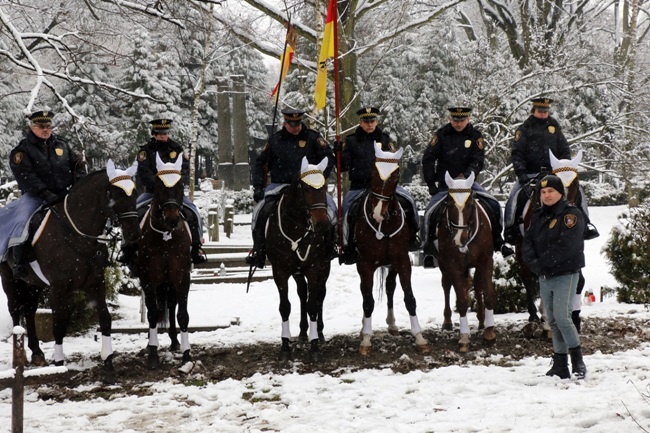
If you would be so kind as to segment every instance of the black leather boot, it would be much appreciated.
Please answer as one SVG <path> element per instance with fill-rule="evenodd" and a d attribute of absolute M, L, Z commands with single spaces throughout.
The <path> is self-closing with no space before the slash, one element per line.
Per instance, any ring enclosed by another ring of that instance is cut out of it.
<path fill-rule="evenodd" d="M 12 253 L 14 262 L 12 267 L 13 279 L 22 279 L 28 276 L 28 265 L 25 259 L 25 253 L 26 243 L 22 243 L 13 247 L 13 251 Z"/>
<path fill-rule="evenodd" d="M 207 262 L 208 260 L 207 256 L 205 252 L 201 247 L 201 243 L 193 243 L 191 249 L 191 253 L 192 263 L 195 264 L 199 264 Z"/>
<path fill-rule="evenodd" d="M 327 257 L 330 261 L 338 258 L 339 257 L 337 237 L 338 238 L 337 226 L 332 225 L 330 228 L 327 239 L 326 238 Z"/>
<path fill-rule="evenodd" d="M 548 376 L 557 376 L 563 379 L 570 378 L 571 375 L 568 368 L 568 357 L 566 353 L 562 354 L 554 353 L 553 358 L 553 363 L 551 369 L 545 374 Z"/>
<path fill-rule="evenodd" d="M 249 254 L 245 259 L 246 263 L 253 266 L 257 268 L 264 268 L 265 264 L 266 257 L 265 252 L 265 240 L 263 231 L 263 227 L 260 227 L 259 217 L 257 223 L 253 231 L 253 247 Z"/>
<path fill-rule="evenodd" d="M 581 350 L 581 346 L 577 346 L 577 347 L 569 349 L 570 358 L 571 358 L 572 369 L 572 373 L 575 374 L 577 379 L 584 379 L 586 376 L 587 370 L 585 365 L 583 361 L 583 358 Z"/>
<path fill-rule="evenodd" d="M 404 211 L 406 222 L 409 228 L 410 232 L 409 247 L 409 251 L 419 251 L 421 248 L 421 242 L 419 236 L 419 223 L 418 218 L 416 214 L 414 214 L 413 208 L 409 201 L 405 198 L 401 196 L 398 196 L 398 199 L 402 208 Z"/>
<path fill-rule="evenodd" d="M 130 272 L 131 276 L 136 277 L 138 276 L 137 267 L 137 263 L 138 245 L 137 242 L 122 245 L 121 250 L 121 255 L 117 259 L 117 261 L 127 266 Z"/>

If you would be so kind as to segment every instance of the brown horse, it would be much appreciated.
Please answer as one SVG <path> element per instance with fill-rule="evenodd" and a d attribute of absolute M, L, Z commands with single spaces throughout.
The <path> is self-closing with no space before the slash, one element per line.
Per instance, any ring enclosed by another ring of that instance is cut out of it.
<path fill-rule="evenodd" d="M 493 245 L 490 221 L 487 213 L 472 193 L 471 187 L 474 182 L 473 172 L 468 179 L 452 179 L 448 172 L 444 176 L 449 191 L 444 203 L 443 216 L 437 226 L 437 233 L 440 253 L 439 264 L 442 275 L 442 284 L 445 300 L 443 329 L 452 330 L 450 299 L 450 292 L 452 284 L 456 295 L 456 307 L 460 317 L 460 329 L 459 352 L 468 352 L 470 343 L 467 313 L 469 306 L 469 292 L 473 285 L 477 302 L 477 315 L 479 322 L 479 330 L 484 328 L 483 337 L 485 344 L 493 344 L 497 338 L 494 326 L 494 309 L 496 302 L 496 294 L 493 284 Z M 475 268 L 472 280 L 471 268 Z"/>
<path fill-rule="evenodd" d="M 158 323 L 169 320 L 168 332 L 171 342 L 170 351 L 182 350 L 182 372 L 192 368 L 188 330 L 189 323 L 188 304 L 188 295 L 190 287 L 191 257 L 191 231 L 181 215 L 184 189 L 182 180 L 181 169 L 183 155 L 179 155 L 175 162 L 163 163 L 157 153 L 157 174 L 150 208 L 141 223 L 142 235 L 139 241 L 139 250 L 137 262 L 139 278 L 144 293 L 149 327 L 148 356 L 148 368 L 157 369 L 160 363 L 158 352 Z M 175 316 L 177 305 L 178 309 L 177 317 L 182 340 L 179 345 Z"/>
<path fill-rule="evenodd" d="M 55 365 L 63 365 L 65 358 L 62 345 L 69 319 L 70 296 L 76 291 L 84 291 L 94 304 L 99 318 L 102 340 L 101 357 L 103 361 L 103 381 L 114 384 L 116 377 L 112 361 L 111 318 L 106 302 L 106 292 L 104 270 L 108 262 L 109 253 L 106 244 L 110 239 L 104 235 L 107 219 L 122 227 L 122 234 L 127 242 L 135 242 L 140 235 L 135 208 L 135 185 L 132 178 L 136 170 L 135 166 L 125 171 L 116 169 L 113 162 L 109 161 L 105 170 L 92 173 L 75 183 L 63 202 L 53 205 L 47 211 L 32 241 L 33 257 L 29 274 L 22 283 L 13 279 L 10 262 L 0 265 L 3 287 L 7 295 L 10 313 L 16 326 L 19 320 L 20 302 L 26 302 L 24 309 L 30 348 L 37 357 L 36 363 L 44 363 L 43 353 L 40 349 L 34 326 L 34 316 L 39 296 L 24 293 L 29 286 L 40 289 L 50 287 L 49 299 L 53 313 L 54 359 Z"/>
<path fill-rule="evenodd" d="M 316 363 L 321 359 L 319 341 L 324 341 L 322 311 L 330 269 L 326 240 L 331 226 L 327 210 L 327 184 L 323 173 L 327 166 L 328 161 L 325 157 L 318 165 L 312 165 L 303 157 L 300 173 L 285 190 L 269 218 L 266 235 L 268 250 L 274 252 L 268 256 L 271 263 L 273 278 L 278 289 L 280 300 L 279 310 L 282 318 L 282 334 L 281 359 L 285 361 L 290 359 L 291 355 L 289 317 L 292 310 L 288 295 L 289 288 L 288 283 L 290 276 L 295 280 L 301 305 L 300 338 L 305 341 L 310 340 L 310 359 Z"/>
<path fill-rule="evenodd" d="M 531 181 L 532 193 L 524 207 L 520 229 L 521 237 L 519 237 L 515 243 L 516 255 L 516 261 L 519 266 L 520 275 L 526 291 L 527 305 L 529 316 L 529 322 L 534 323 L 540 322 L 540 318 L 537 313 L 536 299 L 539 295 L 539 285 L 537 277 L 531 272 L 523 260 L 522 253 L 522 247 L 523 235 L 530 225 L 534 211 L 541 206 L 539 189 L 537 186 L 537 182 L 548 173 L 543 171 L 540 175 Z M 549 155 L 552 171 L 551 173 L 557 175 L 562 181 L 565 187 L 567 200 L 571 203 L 576 203 L 579 191 L 578 166 L 582 158 L 582 150 L 579 151 L 575 158 L 571 159 L 557 159 L 549 149 Z M 550 337 L 550 329 L 546 323 L 543 316 L 542 306 L 540 304 L 540 313 L 542 314 L 541 323 L 548 339 Z M 581 271 L 580 276 L 580 282 L 578 286 L 578 293 L 580 293 L 584 284 L 584 278 Z"/>
<path fill-rule="evenodd" d="M 383 152 L 379 144 L 375 143 L 375 163 L 373 167 L 370 187 L 361 198 L 362 205 L 355 224 L 355 237 L 359 254 L 357 268 L 360 278 L 360 288 L 363 299 L 362 339 L 359 350 L 361 356 L 369 356 L 371 349 L 372 323 L 371 319 L 374 308 L 373 287 L 375 271 L 382 266 L 388 267 L 385 285 L 388 302 L 388 314 L 387 321 L 391 334 L 397 334 L 393 311 L 393 297 L 396 287 L 396 279 L 398 275 L 404 294 L 404 302 L 410 317 L 411 331 L 414 336 L 417 349 L 422 353 L 427 353 L 429 349 L 427 341 L 423 338 L 416 312 L 416 303 L 411 284 L 411 261 L 408 253 L 410 235 L 404 212 L 397 198 L 396 193 L 399 177 L 399 161 L 404 149 L 393 152 Z"/>

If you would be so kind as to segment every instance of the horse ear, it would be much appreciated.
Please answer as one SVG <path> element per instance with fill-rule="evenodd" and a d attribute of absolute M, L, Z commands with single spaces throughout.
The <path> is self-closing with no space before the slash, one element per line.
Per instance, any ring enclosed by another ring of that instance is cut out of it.
<path fill-rule="evenodd" d="M 132 177 L 137 173 L 138 163 L 136 159 L 133 164 L 126 170 L 126 174 Z"/>
<path fill-rule="evenodd" d="M 115 171 L 115 165 L 111 158 L 110 160 L 109 158 L 106 165 L 107 171 L 108 172 L 110 173 Z"/>
<path fill-rule="evenodd" d="M 576 157 L 571 160 L 572 165 L 575 167 L 581 162 L 583 156 L 583 152 L 581 148 L 577 153 Z"/>
<path fill-rule="evenodd" d="M 301 172 L 304 172 L 307 168 L 309 164 L 307 158 L 308 157 L 303 157 L 301 164 Z"/>
<path fill-rule="evenodd" d="M 156 153 L 156 165 L 157 171 L 160 171 L 164 168 L 164 164 L 157 151 Z"/>
<path fill-rule="evenodd" d="M 317 166 L 320 171 L 324 172 L 327 167 L 329 161 L 327 157 L 324 157 L 321 162 Z"/>
<path fill-rule="evenodd" d="M 472 171 L 467 181 L 467 184 L 470 186 L 474 183 L 475 177 L 474 171 L 473 173 Z"/>
<path fill-rule="evenodd" d="M 378 143 L 376 140 L 375 142 L 375 156 L 379 158 L 380 157 L 384 154 L 383 153 L 381 146 L 381 143 Z"/>
<path fill-rule="evenodd" d="M 448 171 L 446 171 L 445 174 L 445 181 L 448 187 L 451 187 L 453 183 L 453 180 Z"/>
<path fill-rule="evenodd" d="M 402 156 L 404 151 L 404 148 L 400 148 L 395 154 L 395 158 L 397 159 L 401 159 Z"/>
<path fill-rule="evenodd" d="M 174 169 L 175 169 L 180 171 L 182 166 L 183 158 L 183 153 L 182 153 L 180 154 L 179 154 L 174 162 Z"/>
<path fill-rule="evenodd" d="M 556 169 L 560 164 L 558 160 L 550 149 L 548 150 L 549 154 L 549 157 L 552 169 Z"/>

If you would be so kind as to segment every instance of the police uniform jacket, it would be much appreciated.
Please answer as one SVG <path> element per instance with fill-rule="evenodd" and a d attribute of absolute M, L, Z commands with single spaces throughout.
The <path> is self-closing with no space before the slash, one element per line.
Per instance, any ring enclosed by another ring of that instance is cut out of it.
<path fill-rule="evenodd" d="M 325 177 L 328 177 L 334 165 L 334 157 L 332 149 L 317 131 L 307 128 L 303 123 L 299 134 L 293 135 L 284 128 L 272 135 L 257 157 L 253 169 L 253 187 L 258 188 L 264 188 L 267 184 L 267 175 L 270 175 L 271 183 L 282 184 L 289 184 L 300 172 L 303 157 L 307 157 L 309 164 L 319 164 L 323 158 L 328 157 L 328 165 L 324 172 Z"/>
<path fill-rule="evenodd" d="M 72 150 L 67 142 L 58 136 L 52 135 L 47 141 L 38 137 L 30 130 L 24 139 L 10 152 L 10 167 L 22 193 L 28 193 L 45 199 L 44 195 L 48 192 L 61 196 L 65 194 L 72 185 L 76 179 L 85 175 L 85 164 L 79 155 Z"/>
<path fill-rule="evenodd" d="M 377 127 L 372 133 L 368 134 L 359 126 L 353 134 L 346 136 L 341 156 L 341 168 L 343 172 L 349 171 L 350 189 L 367 189 L 370 185 L 373 166 L 375 162 L 375 142 L 380 143 L 383 151 L 395 152 L 395 147 L 389 135 Z"/>
<path fill-rule="evenodd" d="M 190 169 L 188 155 L 184 154 L 182 146 L 178 143 L 170 139 L 167 141 L 159 141 L 152 137 L 145 145 L 141 146 L 137 158 L 138 164 L 137 175 L 137 179 L 140 192 L 153 193 L 155 181 L 157 174 L 156 157 L 156 153 L 158 153 L 163 163 L 175 162 L 179 156 L 183 158 L 181 169 L 182 180 L 186 186 L 189 182 L 189 173 Z"/>
<path fill-rule="evenodd" d="M 577 272 L 585 266 L 584 249 L 584 242 L 585 218 L 580 209 L 571 204 L 563 198 L 553 206 L 543 206 L 535 211 L 531 225 L 525 234 L 522 246 L 523 258 L 533 273 L 540 276 L 549 277 Z"/>
<path fill-rule="evenodd" d="M 549 116 L 547 119 L 539 119 L 531 115 L 516 131 L 511 151 L 511 158 L 514 170 L 518 179 L 526 178 L 526 174 L 535 174 L 540 173 L 542 167 L 550 168 L 550 160 L 548 152 L 550 148 L 557 159 L 571 159 L 571 154 L 569 145 L 565 137 L 557 120 Z"/>
<path fill-rule="evenodd" d="M 483 168 L 485 156 L 484 150 L 485 144 L 481 132 L 470 123 L 459 133 L 449 123 L 437 131 L 423 154 L 422 162 L 424 179 L 430 189 L 436 187 L 436 181 L 439 188 L 446 188 L 445 175 L 447 170 L 452 178 L 456 178 L 462 174 L 467 178 L 473 173 L 477 177 Z"/>

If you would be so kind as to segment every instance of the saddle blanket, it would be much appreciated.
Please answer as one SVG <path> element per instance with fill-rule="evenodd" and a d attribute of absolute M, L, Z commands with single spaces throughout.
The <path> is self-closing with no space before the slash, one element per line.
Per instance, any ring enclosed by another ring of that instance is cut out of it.
<path fill-rule="evenodd" d="M 29 194 L 25 194 L 18 199 L 9 203 L 8 205 L 0 209 L 0 262 L 6 261 L 9 248 L 22 243 L 27 240 L 29 232 L 29 223 L 34 214 L 42 207 L 42 200 Z"/>

